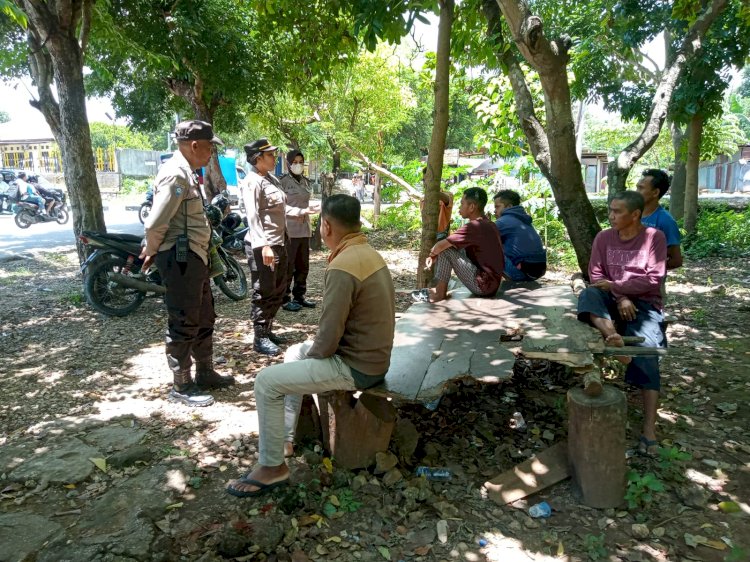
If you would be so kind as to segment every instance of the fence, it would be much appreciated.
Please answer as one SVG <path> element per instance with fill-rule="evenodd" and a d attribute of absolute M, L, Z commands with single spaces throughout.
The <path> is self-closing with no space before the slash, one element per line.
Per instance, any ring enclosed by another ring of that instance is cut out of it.
<path fill-rule="evenodd" d="M 698 184 L 700 190 L 717 191 L 730 193 L 739 192 L 750 192 L 750 145 L 740 146 L 740 150 L 731 157 L 722 156 L 711 162 L 700 163 Z"/>

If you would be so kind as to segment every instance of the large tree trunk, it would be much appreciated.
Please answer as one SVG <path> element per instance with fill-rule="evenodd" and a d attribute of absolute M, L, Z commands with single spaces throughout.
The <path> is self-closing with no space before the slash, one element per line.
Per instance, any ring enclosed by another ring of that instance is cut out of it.
<path fill-rule="evenodd" d="M 488 24 L 488 39 L 492 42 L 501 65 L 511 82 L 518 116 L 536 163 L 550 183 L 559 210 L 577 257 L 581 271 L 587 272 L 593 240 L 600 228 L 585 189 L 580 162 L 576 152 L 575 125 L 572 115 L 571 100 L 567 74 L 568 52 L 571 41 L 567 38 L 551 41 L 544 37 L 542 19 L 531 14 L 525 0 L 483 0 L 483 11 Z M 538 72 L 544 93 L 546 117 L 546 129 L 541 123 L 536 114 L 531 95 L 519 62 L 503 41 L 498 9 L 498 5 L 511 31 L 515 44 L 524 57 Z"/>
<path fill-rule="evenodd" d="M 441 0 L 436 59 L 436 71 L 434 85 L 434 99 L 433 126 L 427 161 L 427 168 L 424 178 L 424 204 L 422 210 L 422 227 L 417 274 L 417 287 L 425 287 L 431 279 L 431 272 L 425 270 L 425 263 L 436 240 L 439 209 L 439 197 L 446 139 L 449 120 L 450 38 L 454 14 L 454 0 Z"/>
<path fill-rule="evenodd" d="M 674 152 L 674 170 L 670 190 L 670 200 L 669 213 L 676 219 L 680 219 L 684 217 L 685 199 L 686 164 L 682 149 L 682 145 L 686 132 L 678 125 L 672 122 L 670 125 L 672 144 Z"/>
<path fill-rule="evenodd" d="M 702 39 L 713 22 L 724 10 L 727 6 L 729 0 L 713 0 L 693 23 L 684 38 L 671 63 L 662 75 L 662 79 L 655 92 L 649 116 L 640 135 L 617 156 L 608 166 L 608 179 L 609 193 L 613 194 L 626 189 L 626 180 L 633 166 L 653 145 L 657 139 L 667 115 L 667 110 L 676 85 L 687 63 L 701 47 Z"/>
<path fill-rule="evenodd" d="M 24 0 L 18 3 L 28 17 L 29 59 L 32 75 L 39 90 L 39 100 L 31 104 L 42 112 L 58 143 L 62 160 L 63 171 L 72 209 L 74 231 L 80 262 L 85 259 L 85 249 L 78 241 L 78 236 L 85 230 L 106 232 L 100 192 L 97 181 L 85 103 L 86 99 L 83 78 L 83 54 L 88 36 L 91 12 L 91 0 L 85 0 L 79 3 L 50 2 L 42 3 Z M 50 87 L 53 80 L 56 86 L 59 101 L 54 100 Z"/>
<path fill-rule="evenodd" d="M 700 151 L 704 120 L 703 114 L 699 113 L 692 118 L 689 126 L 688 149 L 686 171 L 684 217 L 684 226 L 689 235 L 695 233 L 697 218 L 698 190 L 698 177 L 700 158 Z"/>

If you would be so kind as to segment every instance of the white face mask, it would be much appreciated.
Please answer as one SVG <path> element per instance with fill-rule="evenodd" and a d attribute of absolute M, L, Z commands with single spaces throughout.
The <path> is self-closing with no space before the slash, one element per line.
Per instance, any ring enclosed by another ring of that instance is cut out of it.
<path fill-rule="evenodd" d="M 303 173 L 304 169 L 304 164 L 300 163 L 295 163 L 290 166 L 291 172 L 296 175 L 300 175 Z"/>

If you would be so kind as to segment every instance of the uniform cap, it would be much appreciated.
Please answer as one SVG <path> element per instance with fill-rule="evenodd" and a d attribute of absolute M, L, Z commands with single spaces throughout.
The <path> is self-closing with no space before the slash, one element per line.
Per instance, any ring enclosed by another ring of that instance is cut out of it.
<path fill-rule="evenodd" d="M 267 138 L 262 138 L 245 145 L 244 147 L 248 160 L 257 154 L 263 152 L 275 151 L 279 148 L 270 144 Z"/>
<path fill-rule="evenodd" d="M 177 125 L 175 131 L 175 138 L 179 141 L 208 140 L 213 143 L 223 145 L 224 143 L 214 133 L 211 124 L 204 121 L 195 120 L 181 122 Z"/>

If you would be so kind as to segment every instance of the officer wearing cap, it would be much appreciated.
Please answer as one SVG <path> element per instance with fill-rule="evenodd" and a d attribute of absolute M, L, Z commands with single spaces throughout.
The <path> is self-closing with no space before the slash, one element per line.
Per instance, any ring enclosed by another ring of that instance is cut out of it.
<path fill-rule="evenodd" d="M 292 149 L 286 156 L 289 167 L 289 173 L 284 175 L 280 179 L 282 188 L 287 196 L 286 213 L 286 225 L 289 244 L 287 250 L 289 265 L 287 286 L 283 300 L 283 309 L 289 311 L 298 311 L 303 307 L 314 308 L 317 304 L 306 299 L 307 281 L 309 270 L 309 252 L 311 232 L 310 216 L 319 213 L 319 206 L 310 206 L 310 199 L 312 191 L 308 179 L 303 175 L 304 167 L 304 155 L 299 149 Z"/>
<path fill-rule="evenodd" d="M 169 395 L 169 399 L 191 406 L 208 406 L 215 400 L 205 390 L 225 387 L 234 383 L 233 377 L 220 375 L 213 369 L 213 336 L 215 316 L 213 298 L 210 287 L 208 251 L 211 233 L 211 227 L 204 213 L 204 203 L 195 170 L 207 165 L 211 157 L 213 144 L 224 144 L 214 134 L 210 124 L 202 121 L 186 121 L 178 124 L 175 131 L 178 149 L 161 167 L 155 180 L 153 206 L 145 225 L 144 246 L 140 258 L 144 259 L 143 272 L 155 262 L 166 291 L 165 299 L 168 315 L 166 342 L 167 362 L 173 373 L 173 385 Z M 194 382 L 191 373 L 193 359 L 196 363 L 196 374 Z"/>
<path fill-rule="evenodd" d="M 279 181 L 271 172 L 275 168 L 277 147 L 271 145 L 267 139 L 262 138 L 244 146 L 250 168 L 243 194 L 249 228 L 245 238 L 245 246 L 253 284 L 253 293 L 251 317 L 254 328 L 254 350 L 263 354 L 274 356 L 280 353 L 278 345 L 282 340 L 272 333 L 273 320 L 280 307 L 285 293 L 288 267 L 286 249 L 288 242 L 285 224 L 286 197 Z"/>

